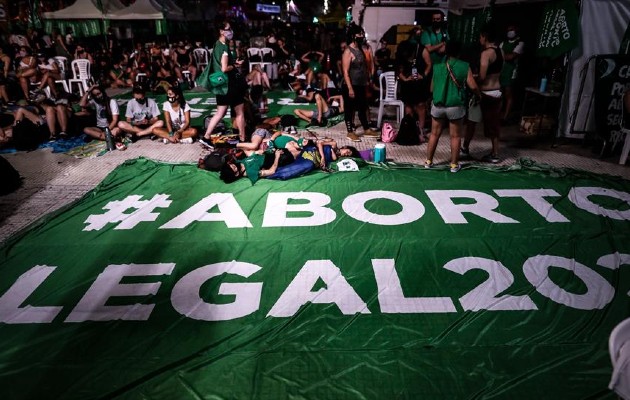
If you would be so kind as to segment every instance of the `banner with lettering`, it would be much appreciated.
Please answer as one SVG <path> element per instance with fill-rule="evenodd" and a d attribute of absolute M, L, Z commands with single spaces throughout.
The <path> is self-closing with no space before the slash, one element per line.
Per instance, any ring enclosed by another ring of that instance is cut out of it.
<path fill-rule="evenodd" d="M 547 168 L 526 162 L 507 168 L 467 167 L 453 175 L 446 166 L 428 170 L 411 166 L 368 166 L 357 172 L 314 173 L 287 181 L 260 180 L 253 186 L 247 178 L 226 186 L 216 175 L 189 164 L 166 164 L 137 158 L 117 167 L 100 185 L 72 205 L 41 220 L 0 246 L 0 379 L 3 399 L 348 399 L 460 399 L 464 398 L 545 399 L 587 399 L 612 397 L 607 387 L 612 371 L 606 343 L 611 330 L 630 313 L 630 182 L 608 176 Z"/>
<path fill-rule="evenodd" d="M 579 29 L 579 11 L 574 0 L 557 0 L 548 3 L 545 7 L 539 29 L 536 52 L 537 56 L 542 57 L 556 58 L 566 53 L 576 47 L 578 43 Z"/>
<path fill-rule="evenodd" d="M 621 55 L 612 54 L 596 56 L 595 63 L 595 75 L 594 94 L 595 120 L 597 131 L 597 136 L 612 143 L 615 143 L 624 139 L 625 135 L 621 132 L 623 100 L 622 97 L 626 90 L 630 89 L 630 55 Z"/>

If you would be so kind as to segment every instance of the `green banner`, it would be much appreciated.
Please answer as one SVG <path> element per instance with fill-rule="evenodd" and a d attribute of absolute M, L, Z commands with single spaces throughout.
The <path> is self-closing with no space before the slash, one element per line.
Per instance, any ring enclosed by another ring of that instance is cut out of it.
<path fill-rule="evenodd" d="M 393 399 L 575 399 L 614 398 L 606 388 L 612 371 L 607 348 L 608 334 L 630 311 L 630 182 L 616 178 L 522 164 L 502 169 L 466 168 L 454 175 L 446 167 L 429 170 L 408 166 L 366 167 L 357 172 L 333 173 L 317 172 L 288 181 L 261 180 L 252 186 L 247 178 L 226 186 L 216 175 L 187 164 L 164 164 L 138 158 L 119 166 L 96 188 L 74 204 L 39 221 L 0 247 L 0 379 L 3 399 Z"/>
<path fill-rule="evenodd" d="M 556 58 L 566 53 L 576 47 L 578 43 L 579 29 L 579 13 L 575 0 L 557 0 L 548 3 L 545 7 L 539 29 L 536 52 L 537 56 L 542 57 Z"/>
<path fill-rule="evenodd" d="M 481 27 L 492 18 L 492 9 L 489 7 L 484 9 L 474 10 L 463 10 L 461 16 L 450 11 L 448 17 L 448 30 L 450 38 L 459 42 L 464 48 L 475 47 L 479 45 L 479 35 Z"/>

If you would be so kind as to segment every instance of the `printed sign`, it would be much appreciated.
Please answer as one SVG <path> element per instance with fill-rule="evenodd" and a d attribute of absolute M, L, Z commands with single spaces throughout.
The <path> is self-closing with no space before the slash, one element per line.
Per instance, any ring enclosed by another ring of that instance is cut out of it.
<path fill-rule="evenodd" d="M 455 399 L 471 397 L 522 399 L 600 398 L 605 395 L 612 370 L 606 342 L 613 327 L 628 316 L 630 283 L 630 182 L 621 179 L 523 164 L 504 169 L 466 168 L 454 175 L 445 169 L 367 166 L 353 173 L 314 173 L 287 181 L 260 180 L 254 185 L 246 178 L 229 185 L 191 164 L 164 164 L 140 158 L 118 167 L 96 188 L 71 206 L 43 219 L 0 247 L 0 371 L 3 399 L 179 398 L 286 399 L 290 398 Z"/>
<path fill-rule="evenodd" d="M 537 56 L 542 57 L 556 58 L 571 50 L 577 46 L 579 33 L 578 11 L 575 1 L 571 0 L 556 0 L 558 1 L 549 2 L 545 7 L 539 31 L 536 52 Z"/>
<path fill-rule="evenodd" d="M 595 58 L 595 85 L 594 90 L 595 114 L 597 131 L 597 135 L 605 140 L 609 140 L 614 143 L 625 138 L 621 131 L 622 121 L 623 95 L 626 90 L 630 89 L 630 55 L 616 55 L 600 55 Z"/>

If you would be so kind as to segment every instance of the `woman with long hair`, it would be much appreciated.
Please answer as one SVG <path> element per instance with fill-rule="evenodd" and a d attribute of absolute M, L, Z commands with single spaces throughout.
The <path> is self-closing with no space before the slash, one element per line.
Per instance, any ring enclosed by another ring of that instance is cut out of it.
<path fill-rule="evenodd" d="M 172 86 L 167 89 L 167 102 L 164 103 L 163 108 L 166 127 L 153 128 L 153 134 L 164 139 L 165 143 L 192 143 L 197 134 L 197 129 L 190 126 L 191 116 L 190 118 L 191 111 L 190 107 L 187 103 L 180 88 Z"/>
<path fill-rule="evenodd" d="M 233 108 L 234 124 L 239 132 L 239 137 L 241 141 L 246 141 L 244 109 L 244 101 L 247 91 L 247 84 L 239 69 L 244 60 L 235 59 L 233 54 L 229 51 L 228 43 L 233 37 L 234 33 L 229 22 L 225 21 L 219 30 L 219 38 L 214 45 L 211 60 L 213 71 L 223 71 L 228 77 L 228 89 L 225 95 L 216 94 L 217 108 L 216 112 L 210 121 L 206 130 L 204 137 L 200 139 L 201 143 L 207 146 L 211 146 L 210 135 L 220 120 L 224 118 L 229 107 Z"/>

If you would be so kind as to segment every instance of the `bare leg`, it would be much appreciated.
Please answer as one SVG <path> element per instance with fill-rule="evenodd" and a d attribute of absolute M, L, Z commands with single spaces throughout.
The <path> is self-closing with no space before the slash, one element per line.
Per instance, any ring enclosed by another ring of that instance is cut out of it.
<path fill-rule="evenodd" d="M 299 118 L 308 122 L 310 122 L 313 114 L 313 111 L 309 110 L 299 109 L 295 109 L 294 111 L 295 115 L 299 117 Z"/>
<path fill-rule="evenodd" d="M 475 134 L 476 128 L 477 123 L 472 121 L 468 120 L 466 124 L 466 131 L 462 148 L 466 150 L 468 150 L 470 145 L 470 143 Z"/>
<path fill-rule="evenodd" d="M 246 139 L 245 125 L 244 110 L 244 106 L 245 105 L 241 104 L 234 108 L 236 116 L 235 119 L 235 125 L 239 130 L 240 141 L 245 141 Z"/>
<path fill-rule="evenodd" d="M 432 121 L 432 129 L 427 148 L 427 155 L 426 160 L 432 162 L 439 139 L 442 133 L 443 128 L 442 124 L 442 120 L 437 119 L 433 118 Z"/>
<path fill-rule="evenodd" d="M 66 106 L 61 105 L 57 105 L 59 106 L 56 106 L 56 116 L 62 132 L 67 132 L 68 115 L 67 113 Z"/>
<path fill-rule="evenodd" d="M 511 111 L 512 106 L 513 102 L 513 90 L 511 86 L 507 86 L 503 88 L 503 94 L 505 101 L 505 110 L 502 118 L 503 120 L 507 120 Z"/>
<path fill-rule="evenodd" d="M 89 136 L 98 140 L 100 140 L 104 141 L 105 139 L 105 134 L 100 128 L 94 127 L 88 127 L 84 129 L 84 132 Z"/>
<path fill-rule="evenodd" d="M 211 119 L 204 135 L 205 138 L 209 138 L 210 135 L 218 123 L 219 121 L 223 119 L 227 112 L 228 106 L 226 105 L 219 105 L 214 116 Z M 242 111 L 242 107 L 241 105 L 241 109 Z"/>
<path fill-rule="evenodd" d="M 461 141 L 462 119 L 453 121 L 449 121 L 450 144 L 451 150 L 451 164 L 457 164 L 459 157 L 459 152 Z"/>
<path fill-rule="evenodd" d="M 45 109 L 46 117 L 46 121 L 50 132 L 51 138 L 55 136 L 56 136 L 56 112 L 55 108 L 50 106 L 46 106 Z"/>

